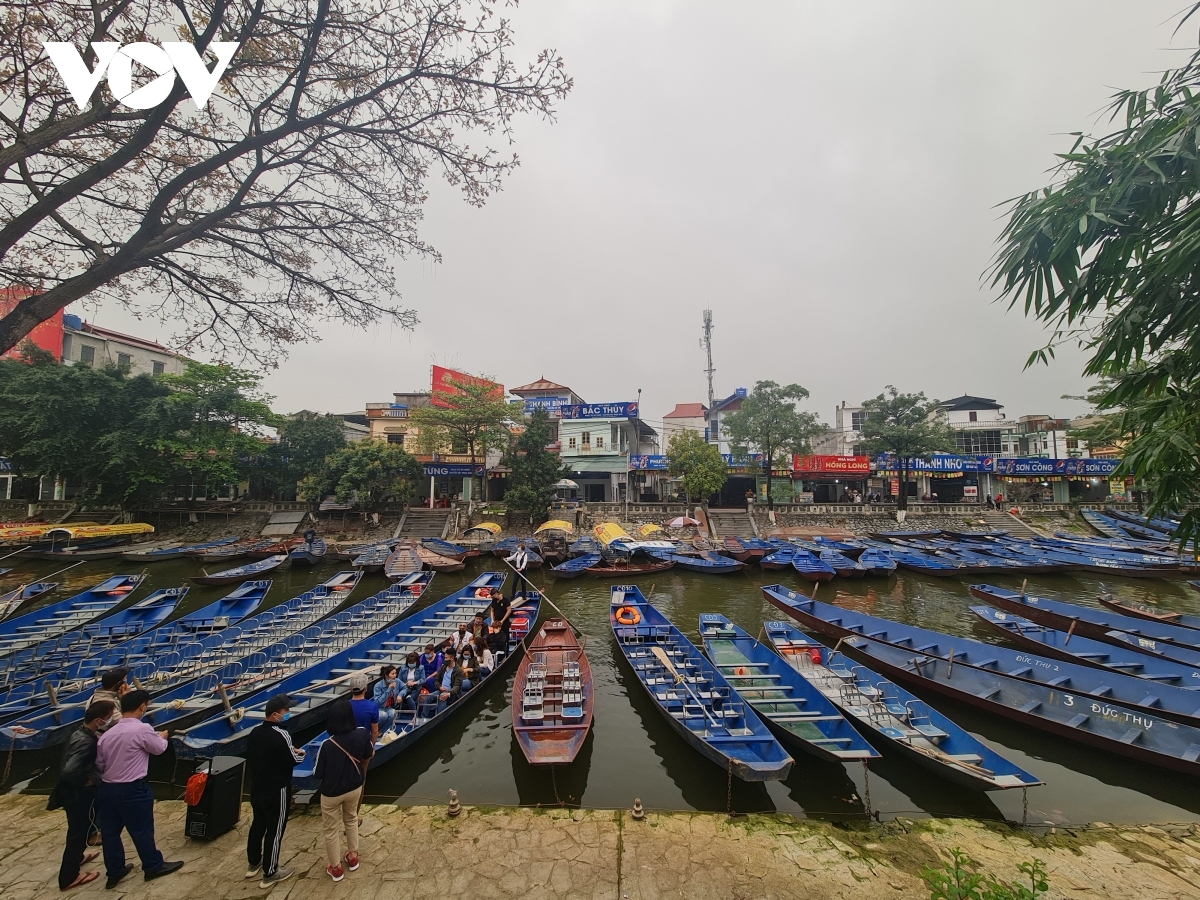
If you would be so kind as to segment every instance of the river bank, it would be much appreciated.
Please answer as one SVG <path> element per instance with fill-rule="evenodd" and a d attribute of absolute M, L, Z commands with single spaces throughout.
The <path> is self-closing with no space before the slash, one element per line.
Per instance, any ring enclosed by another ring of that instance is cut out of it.
<path fill-rule="evenodd" d="M 289 821 L 282 859 L 298 873 L 269 892 L 274 900 L 353 895 L 356 900 L 466 896 L 479 899 L 504 897 L 657 900 L 671 898 L 928 898 L 919 870 L 948 861 L 951 848 L 961 848 L 987 872 L 1008 882 L 1018 877 L 1017 864 L 1036 857 L 1046 861 L 1052 897 L 1122 898 L 1200 898 L 1200 838 L 1195 827 L 1109 826 L 1097 823 L 1081 829 L 1025 830 L 961 818 L 850 827 L 781 815 L 726 816 L 702 813 L 649 813 L 639 823 L 626 811 L 464 807 L 461 816 L 449 818 L 444 807 L 365 805 L 361 868 L 336 885 L 323 873 L 319 813 L 299 809 Z M 183 838 L 184 804 L 164 801 L 156 805 L 157 841 L 167 858 L 185 860 L 182 872 L 146 885 L 136 871 L 111 896 L 165 900 L 199 897 L 237 900 L 264 895 L 256 880 L 244 880 L 248 804 L 237 829 L 208 844 Z M 65 827 L 62 812 L 45 812 L 43 796 L 0 796 L 0 857 L 8 900 L 38 900 L 60 896 L 55 879 Z M 103 878 L 76 892 L 79 896 L 103 893 Z M 127 837 L 127 852 L 137 861 Z"/>

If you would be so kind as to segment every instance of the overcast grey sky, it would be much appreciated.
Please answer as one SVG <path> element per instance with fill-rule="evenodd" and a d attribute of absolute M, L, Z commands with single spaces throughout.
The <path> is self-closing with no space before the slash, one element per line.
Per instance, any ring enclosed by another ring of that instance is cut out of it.
<path fill-rule="evenodd" d="M 440 265 L 417 261 L 399 266 L 402 297 L 422 318 L 415 332 L 329 327 L 322 343 L 298 347 L 265 382 L 281 410 L 350 411 L 399 391 L 428 387 L 432 362 L 488 374 L 510 387 L 544 377 L 569 385 L 590 402 L 630 400 L 642 387 L 644 415 L 657 420 L 677 403 L 707 399 L 699 334 L 703 308 L 714 309 L 717 396 L 762 379 L 801 383 L 811 391 L 810 407 L 831 423 L 834 405 L 875 395 L 887 384 L 945 399 L 965 392 L 995 398 L 1009 414 L 1077 415 L 1085 407 L 1058 397 L 1083 392 L 1080 354 L 1065 350 L 1051 367 L 1023 371 L 1025 357 L 1045 339 L 1040 328 L 998 304 L 982 275 L 993 255 L 1004 199 L 1044 184 L 1055 152 L 1069 148 L 1071 131 L 1103 129 L 1096 116 L 1115 88 L 1149 86 L 1195 42 L 1196 27 L 1171 37 L 1185 0 L 1039 2 L 695 2 L 528 0 L 515 12 L 518 57 L 551 45 L 562 53 L 576 84 L 553 125 L 528 119 L 516 123 L 521 167 L 484 209 L 470 208 L 452 189 L 436 188 L 426 210 L 425 235 L 445 256 Z M 107 309 L 95 321 L 166 340 L 172 332 Z"/>

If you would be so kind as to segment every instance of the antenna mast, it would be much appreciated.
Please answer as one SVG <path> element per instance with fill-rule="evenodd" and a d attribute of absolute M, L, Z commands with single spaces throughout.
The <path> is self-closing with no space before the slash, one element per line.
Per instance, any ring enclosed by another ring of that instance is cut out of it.
<path fill-rule="evenodd" d="M 703 314 L 703 336 L 701 340 L 701 346 L 706 350 L 707 366 L 706 370 L 708 389 L 708 404 L 711 409 L 714 402 L 713 375 L 715 371 L 712 358 L 712 309 L 704 309 Z"/>

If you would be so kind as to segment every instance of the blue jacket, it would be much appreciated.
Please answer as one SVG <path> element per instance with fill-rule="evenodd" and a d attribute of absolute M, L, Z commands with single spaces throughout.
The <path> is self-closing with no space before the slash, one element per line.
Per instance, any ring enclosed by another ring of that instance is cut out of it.
<path fill-rule="evenodd" d="M 374 687 L 373 698 L 379 709 L 389 708 L 387 701 L 391 698 L 391 706 L 396 708 L 404 694 L 404 685 L 400 682 L 399 677 L 390 686 L 384 678 L 379 678 Z"/>

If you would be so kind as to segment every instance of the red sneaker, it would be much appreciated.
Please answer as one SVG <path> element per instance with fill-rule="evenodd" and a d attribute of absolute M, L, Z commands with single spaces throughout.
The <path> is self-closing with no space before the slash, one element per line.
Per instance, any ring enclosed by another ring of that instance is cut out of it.
<path fill-rule="evenodd" d="M 342 866 L 338 865 L 339 866 L 327 866 L 326 870 L 328 874 L 334 882 L 340 882 L 344 877 L 344 872 Z"/>
<path fill-rule="evenodd" d="M 358 853 L 347 852 L 344 857 L 346 868 L 350 871 L 356 871 L 359 867 L 360 860 Z"/>

